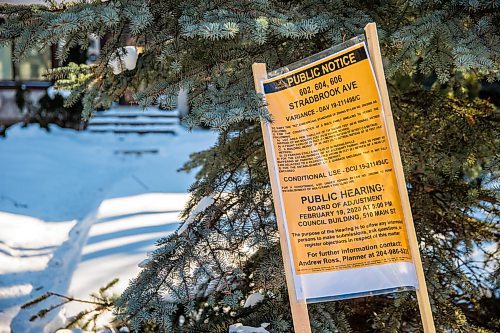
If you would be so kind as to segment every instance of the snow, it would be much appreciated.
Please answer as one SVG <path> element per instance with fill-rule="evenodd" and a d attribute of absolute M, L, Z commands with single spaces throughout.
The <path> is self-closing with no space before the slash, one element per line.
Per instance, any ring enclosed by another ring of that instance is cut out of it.
<path fill-rule="evenodd" d="M 247 298 L 244 304 L 244 308 L 256 306 L 255 305 L 260 302 L 264 299 L 264 296 L 259 292 L 255 292 L 257 293 L 250 294 Z"/>
<path fill-rule="evenodd" d="M 264 323 L 259 327 L 255 327 L 245 326 L 240 323 L 236 323 L 236 324 L 231 325 L 228 332 L 231 333 L 268 333 L 270 332 L 265 329 L 269 324 L 268 323 Z"/>
<path fill-rule="evenodd" d="M 116 124 L 129 124 L 133 118 L 133 123 L 142 123 L 149 124 L 153 122 L 158 125 L 158 120 L 155 119 L 148 116 L 140 115 L 141 116 L 136 116 L 132 118 L 123 118 L 118 116 L 112 116 L 100 117 L 92 118 L 89 123 L 92 124 L 107 124 L 111 123 Z M 174 124 L 178 123 L 178 119 L 174 118 L 167 118 L 159 124 Z M 154 117 L 157 118 L 159 117 Z"/>
<path fill-rule="evenodd" d="M 56 95 L 60 95 L 65 99 L 70 96 L 71 92 L 70 90 L 59 89 L 55 89 L 54 86 L 50 86 L 52 87 L 47 88 L 47 94 L 49 97 L 49 98 L 53 100 L 56 96 Z"/>
<path fill-rule="evenodd" d="M 136 67 L 138 56 L 138 49 L 134 46 L 126 46 L 117 49 L 114 53 L 114 56 L 110 60 L 108 64 L 111 67 L 114 74 L 117 75 L 123 72 L 123 69 L 132 70 Z"/>
<path fill-rule="evenodd" d="M 34 125 L 23 128 L 16 125 L 7 130 L 7 138 L 0 140 L 0 271 L 0 333 L 16 332 L 53 332 L 69 316 L 81 310 L 80 305 L 67 306 L 59 313 L 49 314 L 46 318 L 29 322 L 29 317 L 55 300 L 46 300 L 38 306 L 20 311 L 20 305 L 48 291 L 71 295 L 78 298 L 88 299 L 88 295 L 116 277 L 121 278 L 114 291 L 119 293 L 140 270 L 138 265 L 154 247 L 155 240 L 175 231 L 179 225 L 179 214 L 188 200 L 187 190 L 193 179 L 193 174 L 177 173 L 177 169 L 187 160 L 190 153 L 207 148 L 215 142 L 216 134 L 198 129 L 190 133 L 178 124 L 175 128 L 177 135 L 150 134 L 142 135 L 132 134 L 122 135 L 81 132 L 53 127 L 47 132 Z"/>
<path fill-rule="evenodd" d="M 197 215 L 202 212 L 211 205 L 215 202 L 213 196 L 205 196 L 199 201 L 195 207 L 191 210 L 189 215 L 181 226 L 178 230 L 177 232 L 179 235 L 183 233 L 187 230 L 189 226 L 194 220 L 196 216 Z"/>
<path fill-rule="evenodd" d="M 160 110 L 155 107 L 150 107 L 143 109 L 139 108 L 121 107 L 116 107 L 110 110 L 102 111 L 98 111 L 94 112 L 94 117 L 102 117 L 100 116 L 109 117 L 123 116 L 132 117 L 179 117 L 179 112 L 175 110 L 169 111 Z"/>
<path fill-rule="evenodd" d="M 133 125 L 112 124 L 108 125 L 91 126 L 91 131 L 114 131 L 112 130 L 127 131 L 133 132 L 136 131 L 144 131 L 142 132 L 150 131 L 148 132 L 157 131 L 171 131 L 174 127 L 171 125 L 156 125 L 152 126 L 148 125 Z"/>

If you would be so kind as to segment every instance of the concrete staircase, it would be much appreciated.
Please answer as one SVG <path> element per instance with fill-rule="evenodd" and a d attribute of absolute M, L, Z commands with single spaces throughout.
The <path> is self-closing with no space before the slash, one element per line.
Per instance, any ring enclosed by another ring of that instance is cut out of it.
<path fill-rule="evenodd" d="M 141 134 L 176 134 L 175 129 L 180 124 L 179 111 L 166 111 L 151 107 L 144 109 L 133 106 L 119 106 L 105 111 L 97 111 L 89 121 L 87 129 L 89 132 L 100 133 L 132 134 L 132 133 Z"/>

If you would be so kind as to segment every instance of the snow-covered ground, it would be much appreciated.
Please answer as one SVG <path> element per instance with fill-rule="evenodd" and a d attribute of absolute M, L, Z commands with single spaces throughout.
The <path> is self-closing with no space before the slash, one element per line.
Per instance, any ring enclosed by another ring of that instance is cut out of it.
<path fill-rule="evenodd" d="M 74 306 L 67 307 L 56 317 L 52 316 L 30 323 L 28 319 L 41 307 L 20 311 L 21 304 L 48 291 L 56 292 L 84 298 L 117 276 L 121 280 L 115 291 L 123 289 L 139 270 L 138 265 L 154 247 L 155 240 L 174 231 L 179 225 L 178 215 L 188 198 L 186 192 L 193 179 L 193 174 L 177 173 L 177 169 L 187 160 L 190 153 L 207 148 L 215 142 L 216 134 L 201 130 L 189 132 L 180 126 L 174 128 L 178 135 L 95 134 L 52 127 L 49 133 L 34 125 L 27 128 L 15 126 L 8 130 L 6 139 L 0 140 L 0 333 L 17 333 L 50 331 L 64 315 L 74 315 L 79 309 Z"/>

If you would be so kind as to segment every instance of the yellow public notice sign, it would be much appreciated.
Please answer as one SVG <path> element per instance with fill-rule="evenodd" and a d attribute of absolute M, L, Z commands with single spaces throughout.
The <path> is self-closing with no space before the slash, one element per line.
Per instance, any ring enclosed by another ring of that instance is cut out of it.
<path fill-rule="evenodd" d="M 275 163 L 282 202 L 288 241 L 298 298 L 317 299 L 349 294 L 360 295 L 374 290 L 381 291 L 417 285 L 395 173 L 378 88 L 364 42 L 361 42 L 289 72 L 263 81 L 265 99 L 273 121 L 269 125 Z"/>

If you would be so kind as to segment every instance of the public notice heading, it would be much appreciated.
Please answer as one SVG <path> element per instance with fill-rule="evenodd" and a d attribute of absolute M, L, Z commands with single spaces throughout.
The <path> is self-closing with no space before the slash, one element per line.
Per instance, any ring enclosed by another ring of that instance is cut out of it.
<path fill-rule="evenodd" d="M 286 230 L 298 297 L 315 300 L 341 296 L 345 298 L 361 296 L 367 293 L 390 291 L 402 287 L 416 287 L 416 280 L 396 178 L 378 88 L 364 41 L 292 71 L 262 82 L 266 101 L 273 122 L 267 124 L 272 140 L 272 152 L 279 181 L 278 190 L 282 199 Z"/>

